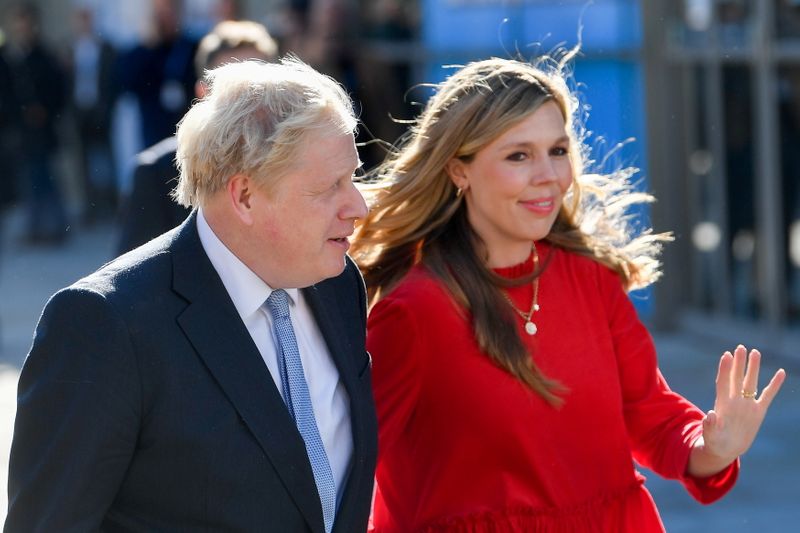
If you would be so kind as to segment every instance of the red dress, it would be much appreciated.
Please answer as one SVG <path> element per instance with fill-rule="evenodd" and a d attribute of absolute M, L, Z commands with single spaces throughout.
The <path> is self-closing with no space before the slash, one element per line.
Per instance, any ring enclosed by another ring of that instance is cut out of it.
<path fill-rule="evenodd" d="M 668 478 L 679 479 L 694 497 L 705 504 L 717 500 L 733 486 L 738 474 L 738 461 L 713 477 L 700 479 L 685 474 L 691 445 L 701 433 L 703 413 L 681 396 L 671 391 L 657 368 L 653 342 L 623 290 L 617 275 L 597 262 L 538 242 L 539 257 L 553 256 L 539 282 L 540 311 L 533 316 L 539 332 L 534 336 L 525 335 L 519 318 L 520 334 L 541 370 L 570 389 L 561 408 L 553 408 L 479 351 L 466 314 L 456 306 L 443 285 L 423 267 L 415 267 L 389 295 L 376 304 L 369 317 L 368 348 L 373 357 L 373 384 L 379 419 L 379 459 L 373 521 L 377 533 L 444 532 L 494 533 L 548 531 L 648 532 L 663 531 L 663 524 L 633 460 Z M 509 290 L 518 309 L 528 309 L 533 298 L 530 284 Z M 515 278 L 532 269 L 531 260 L 521 265 L 496 272 Z"/>

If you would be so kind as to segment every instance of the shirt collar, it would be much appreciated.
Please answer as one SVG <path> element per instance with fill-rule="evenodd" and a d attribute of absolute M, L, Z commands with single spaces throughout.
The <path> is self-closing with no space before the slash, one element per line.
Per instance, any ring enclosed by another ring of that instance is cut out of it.
<path fill-rule="evenodd" d="M 240 260 L 216 235 L 206 220 L 202 209 L 198 209 L 198 213 L 196 219 L 198 232 L 202 246 L 231 298 L 236 309 L 243 320 L 259 310 L 274 289 L 266 283 Z M 289 297 L 289 304 L 294 306 L 299 296 L 299 290 L 295 288 L 285 289 Z"/>

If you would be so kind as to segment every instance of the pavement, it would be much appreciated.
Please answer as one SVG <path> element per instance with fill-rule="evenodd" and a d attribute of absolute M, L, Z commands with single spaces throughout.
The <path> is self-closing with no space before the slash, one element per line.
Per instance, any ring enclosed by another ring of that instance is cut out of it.
<path fill-rule="evenodd" d="M 742 470 L 737 485 L 724 499 L 710 506 L 703 506 L 691 499 L 679 484 L 646 472 L 647 482 L 669 532 L 771 533 L 797 530 L 800 518 L 800 354 L 800 346 L 777 353 L 764 352 L 762 383 L 780 366 L 785 368 L 789 375 L 782 391 L 774 403 L 754 445 L 742 459 Z M 41 310 L 51 294 L 94 270 L 111 258 L 116 234 L 112 224 L 70 229 L 70 238 L 61 246 L 49 248 L 28 247 L 18 243 L 19 213 L 12 212 L 6 218 L 0 239 L 0 518 L 4 518 L 7 508 L 6 484 L 8 465 L 8 453 L 12 436 L 17 378 Z M 705 410 L 712 407 L 714 396 L 714 382 L 719 354 L 735 345 L 737 337 L 723 343 L 712 336 L 683 331 L 679 333 L 657 333 L 655 337 L 662 371 L 673 388 Z"/>

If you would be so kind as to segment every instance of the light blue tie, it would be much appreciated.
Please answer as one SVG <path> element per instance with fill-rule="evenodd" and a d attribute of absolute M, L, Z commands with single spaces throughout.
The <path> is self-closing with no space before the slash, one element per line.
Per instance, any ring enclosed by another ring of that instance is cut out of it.
<path fill-rule="evenodd" d="M 299 352 L 289 313 L 288 296 L 284 290 L 279 289 L 272 292 L 266 302 L 272 316 L 274 330 L 278 340 L 278 360 L 283 392 L 283 399 L 304 441 L 321 502 L 326 533 L 330 533 L 333 527 L 336 505 L 336 489 L 332 472 L 316 422 Z"/>

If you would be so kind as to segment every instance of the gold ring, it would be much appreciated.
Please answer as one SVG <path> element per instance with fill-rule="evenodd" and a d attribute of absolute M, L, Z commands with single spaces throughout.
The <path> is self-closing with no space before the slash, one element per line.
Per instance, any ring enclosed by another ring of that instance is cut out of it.
<path fill-rule="evenodd" d="M 743 389 L 742 389 L 741 393 L 742 397 L 749 399 L 753 399 L 755 398 L 757 394 L 757 390 L 752 392 L 749 392 Z"/>

